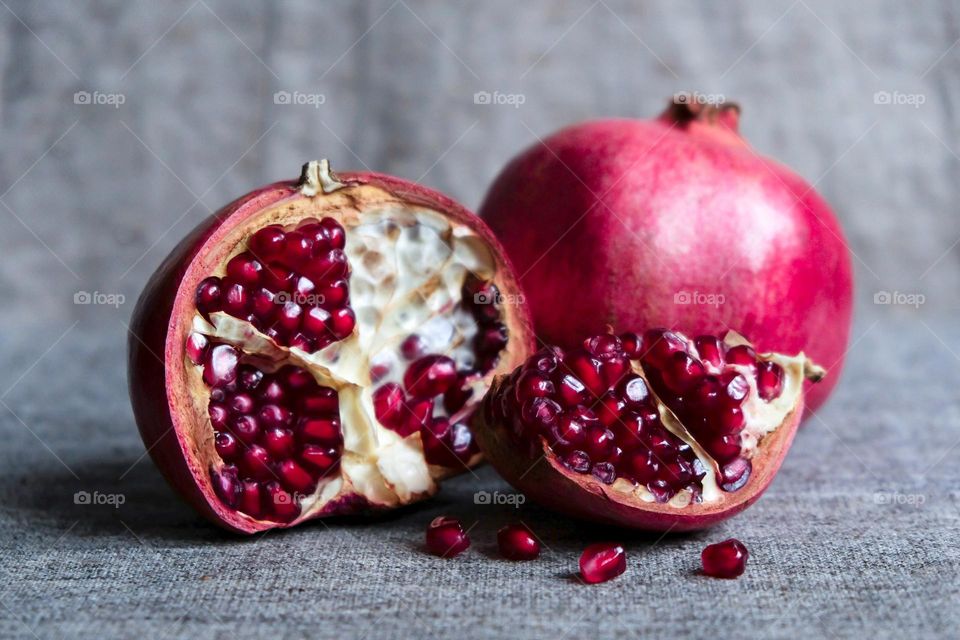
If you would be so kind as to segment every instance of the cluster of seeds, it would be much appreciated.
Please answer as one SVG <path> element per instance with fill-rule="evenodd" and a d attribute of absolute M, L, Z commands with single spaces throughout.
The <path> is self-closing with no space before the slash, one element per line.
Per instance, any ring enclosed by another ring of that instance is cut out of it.
<path fill-rule="evenodd" d="M 632 333 L 622 336 L 600 335 L 586 340 L 583 347 L 566 352 L 554 347 L 541 350 L 508 377 L 486 404 L 490 418 L 508 425 L 516 439 L 525 442 L 535 456 L 542 437 L 569 469 L 581 473 L 590 473 L 603 483 L 611 484 L 619 477 L 646 486 L 658 501 L 665 502 L 682 490 L 691 490 L 693 500 L 699 498 L 700 486 L 705 470 L 690 446 L 663 427 L 654 399 L 642 377 L 632 371 L 630 361 L 638 356 L 638 340 Z"/>
<path fill-rule="evenodd" d="M 187 355 L 203 368 L 202 379 L 210 388 L 209 417 L 214 430 L 215 450 L 225 464 L 211 471 L 214 489 L 225 504 L 255 518 L 288 521 L 299 516 L 301 498 L 313 492 L 321 478 L 337 469 L 343 448 L 339 414 L 338 396 L 335 390 L 318 385 L 312 375 L 304 369 L 288 365 L 271 374 L 241 361 L 241 352 L 227 344 L 207 344 L 203 336 L 193 334 Z"/>
<path fill-rule="evenodd" d="M 196 296 L 197 309 L 205 315 L 219 311 L 246 321 L 281 345 L 295 347 L 311 353 L 350 335 L 356 324 L 354 312 L 349 305 L 349 262 L 344 252 L 345 232 L 342 226 L 332 218 L 302 220 L 292 231 L 277 225 L 271 225 L 258 230 L 250 239 L 247 250 L 235 256 L 227 263 L 225 278 L 208 277 L 199 284 Z"/>

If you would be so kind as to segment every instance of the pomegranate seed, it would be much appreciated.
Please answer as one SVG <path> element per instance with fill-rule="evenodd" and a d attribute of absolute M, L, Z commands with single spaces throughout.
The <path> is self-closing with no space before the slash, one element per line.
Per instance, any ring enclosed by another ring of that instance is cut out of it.
<path fill-rule="evenodd" d="M 755 351 L 752 347 L 745 345 L 738 345 L 729 349 L 727 353 L 726 358 L 728 364 L 744 366 L 752 369 L 756 369 L 756 355 Z"/>
<path fill-rule="evenodd" d="M 576 450 L 569 453 L 564 460 L 564 464 L 572 470 L 581 473 L 585 473 L 590 470 L 591 464 L 589 456 L 584 451 Z"/>
<path fill-rule="evenodd" d="M 732 538 L 721 542 L 707 546 L 702 552 L 701 557 L 704 573 L 709 576 L 717 578 L 730 579 L 736 578 L 743 574 L 749 555 L 747 548 L 738 540 Z"/>
<path fill-rule="evenodd" d="M 752 465 L 750 461 L 744 458 L 738 458 L 733 461 L 723 466 L 722 471 L 721 484 L 721 488 L 728 492 L 735 491 L 743 487 L 749 479 L 752 469 Z"/>
<path fill-rule="evenodd" d="M 651 451 L 644 449 L 628 454 L 626 462 L 628 472 L 639 484 L 645 484 L 652 481 L 658 477 L 659 473 L 659 462 Z"/>
<path fill-rule="evenodd" d="M 331 309 L 339 307 L 347 303 L 349 295 L 348 283 L 342 279 L 338 279 L 331 282 L 325 282 L 318 290 L 319 302 L 324 308 Z"/>
<path fill-rule="evenodd" d="M 784 374 L 783 370 L 777 363 L 765 361 L 758 366 L 757 379 L 758 395 L 765 401 L 769 402 L 777 397 L 782 393 L 783 385 L 783 378 Z"/>
<path fill-rule="evenodd" d="M 264 284 L 273 290 L 278 292 L 283 291 L 283 292 L 290 291 L 295 277 L 294 273 L 282 265 L 275 263 L 270 263 L 265 268 L 263 274 Z"/>
<path fill-rule="evenodd" d="M 210 350 L 204 366 L 203 379 L 210 386 L 232 383 L 236 378 L 239 353 L 230 345 L 217 345 Z"/>
<path fill-rule="evenodd" d="M 584 449 L 591 459 L 598 461 L 606 460 L 612 452 L 614 444 L 614 434 L 608 429 L 601 427 L 593 427 L 586 431 L 585 438 Z"/>
<path fill-rule="evenodd" d="M 615 465 L 610 462 L 601 462 L 594 465 L 591 471 L 592 475 L 605 484 L 612 484 L 617 477 Z"/>
<path fill-rule="evenodd" d="M 246 477 L 262 480 L 272 477 L 273 473 L 271 467 L 272 461 L 268 452 L 262 446 L 255 444 L 251 444 L 243 453 L 239 465 L 241 470 Z"/>
<path fill-rule="evenodd" d="M 717 431 L 723 434 L 735 434 L 740 432 L 745 425 L 745 418 L 741 408 L 735 406 L 733 407 L 727 407 L 720 410 L 717 415 L 718 420 L 717 425 Z"/>
<path fill-rule="evenodd" d="M 682 338 L 673 332 L 662 329 L 655 329 L 647 331 L 644 335 L 643 342 L 645 353 L 643 359 L 651 364 L 655 366 L 663 366 L 672 355 L 677 352 L 681 352 L 686 350 L 686 343 Z"/>
<path fill-rule="evenodd" d="M 497 539 L 500 552 L 505 558 L 516 561 L 526 561 L 536 559 L 540 554 L 541 548 L 539 542 L 528 528 L 521 524 L 510 524 L 498 530 Z"/>
<path fill-rule="evenodd" d="M 623 400 L 632 408 L 641 405 L 647 401 L 649 397 L 649 390 L 645 381 L 639 376 L 626 378 L 622 381 L 618 389 L 618 393 Z"/>
<path fill-rule="evenodd" d="M 711 440 L 704 445 L 707 450 L 720 464 L 728 462 L 739 456 L 741 451 L 741 440 L 739 435 L 721 435 Z"/>
<path fill-rule="evenodd" d="M 566 406 L 573 407 L 586 401 L 587 395 L 586 387 L 577 378 L 572 375 L 564 375 L 558 385 L 561 402 Z"/>
<path fill-rule="evenodd" d="M 279 256 L 283 252 L 285 234 L 281 227 L 272 225 L 258 230 L 250 239 L 249 246 L 256 257 L 261 260 L 265 261 Z"/>
<path fill-rule="evenodd" d="M 594 396 L 600 396 L 606 389 L 606 385 L 600 372 L 600 362 L 584 352 L 577 352 L 569 356 L 565 363 L 573 374 L 579 379 Z"/>
<path fill-rule="evenodd" d="M 723 389 L 725 397 L 728 403 L 741 404 L 746 397 L 749 391 L 749 384 L 746 378 L 741 374 L 734 372 L 726 372 L 720 380 L 720 383 Z"/>
<path fill-rule="evenodd" d="M 561 350 L 556 347 L 539 350 L 528 362 L 525 368 L 529 367 L 536 370 L 549 374 L 556 370 L 558 365 L 559 360 L 562 356 Z"/>
<path fill-rule="evenodd" d="M 434 519 L 429 525 L 426 532 L 426 547 L 431 554 L 445 558 L 452 558 L 464 551 L 470 546 L 470 540 L 460 521 L 451 517 L 441 516 Z"/>
<path fill-rule="evenodd" d="M 588 546 L 582 554 L 579 562 L 580 574 L 584 582 L 592 584 L 608 581 L 622 574 L 626 569 L 626 558 L 625 551 L 622 545 L 615 543 L 599 543 Z"/>
<path fill-rule="evenodd" d="M 525 423 L 539 429 L 539 433 L 547 433 L 552 425 L 556 424 L 558 417 L 563 409 L 555 402 L 546 398 L 533 398 L 525 402 L 521 408 L 521 417 Z"/>
<path fill-rule="evenodd" d="M 313 246 L 313 240 L 300 231 L 293 231 L 286 234 L 283 250 L 282 258 L 287 262 L 287 266 L 291 268 L 298 269 L 307 266 L 310 260 Z"/>
<path fill-rule="evenodd" d="M 626 355 L 631 359 L 639 359 L 643 352 L 642 338 L 638 334 L 629 332 L 620 335 L 621 344 Z"/>
<path fill-rule="evenodd" d="M 401 343 L 400 348 L 401 355 L 408 360 L 415 360 L 425 354 L 427 347 L 426 341 L 417 334 L 411 334 Z"/>
<path fill-rule="evenodd" d="M 218 472 L 212 472 L 213 487 L 216 494 L 224 503 L 232 508 L 236 508 L 240 495 L 240 485 L 237 479 L 236 468 L 231 466 L 225 466 Z"/>
<path fill-rule="evenodd" d="M 474 340 L 474 345 L 477 352 L 481 354 L 498 354 L 507 345 L 509 338 L 508 332 L 506 326 L 498 323 L 497 325 L 485 328 L 478 333 Z"/>
<path fill-rule="evenodd" d="M 278 403 L 282 403 L 286 396 L 283 388 L 281 384 L 275 380 L 271 380 L 262 388 L 259 395 L 263 399 L 269 402 Z"/>
<path fill-rule="evenodd" d="M 341 428 L 339 419 L 335 418 L 306 418 L 300 421 L 299 430 L 300 436 L 305 440 L 316 443 L 331 445 L 341 440 Z"/>
<path fill-rule="evenodd" d="M 275 481 L 271 481 L 265 485 L 267 501 L 271 508 L 272 514 L 281 521 L 287 522 L 296 518 L 300 512 L 300 506 L 289 493 L 283 490 L 279 482 Z"/>
<path fill-rule="evenodd" d="M 521 375 L 516 384 L 516 392 L 517 401 L 521 403 L 528 399 L 536 397 L 546 397 L 551 395 L 555 392 L 553 382 L 543 374 L 536 371 L 527 371 Z"/>
<path fill-rule="evenodd" d="M 263 512 L 263 497 L 260 484 L 254 480 L 244 480 L 241 485 L 241 491 L 238 509 L 243 512 L 252 517 L 259 518 Z"/>
<path fill-rule="evenodd" d="M 620 417 L 627 404 L 621 400 L 619 396 L 612 392 L 607 392 L 596 406 L 597 416 L 604 426 L 610 426 L 619 421 Z"/>
<path fill-rule="evenodd" d="M 188 357 L 194 364 L 199 365 L 204 359 L 208 345 L 208 340 L 203 334 L 197 333 L 191 333 L 186 344 L 186 353 Z"/>
<path fill-rule="evenodd" d="M 273 404 L 263 405 L 258 414 L 258 420 L 266 427 L 271 428 L 276 428 L 288 425 L 292 422 L 293 414 L 290 410 Z"/>
<path fill-rule="evenodd" d="M 242 253 L 233 257 L 227 264 L 226 271 L 229 278 L 236 282 L 249 287 L 254 287 L 260 283 L 261 275 L 263 268 L 262 264 L 252 256 L 246 253 Z"/>
<path fill-rule="evenodd" d="M 239 450 L 239 446 L 234 436 L 226 432 L 221 432 L 216 434 L 215 439 L 215 448 L 219 456 L 224 460 L 230 462 L 235 458 Z"/>
<path fill-rule="evenodd" d="M 404 386 L 408 392 L 415 396 L 426 397 L 432 397 L 444 393 L 455 383 L 457 378 L 456 365 L 452 359 L 446 356 L 435 355 L 423 357 L 411 364 L 404 376 Z"/>
<path fill-rule="evenodd" d="M 387 383 L 376 390 L 373 395 L 373 400 L 375 415 L 380 423 L 387 427 L 393 427 L 397 423 L 401 416 L 405 401 L 405 396 L 403 391 L 399 385 L 395 383 Z"/>
<path fill-rule="evenodd" d="M 408 402 L 404 409 L 401 424 L 394 429 L 399 435 L 405 437 L 425 427 L 429 426 L 432 418 L 433 402 L 432 398 L 424 400 L 417 400 Z"/>
<path fill-rule="evenodd" d="M 315 391 L 304 395 L 301 399 L 301 403 L 303 412 L 309 415 L 315 416 L 332 415 L 338 415 L 339 411 L 339 406 L 338 395 L 332 388 L 322 387 Z"/>
<path fill-rule="evenodd" d="M 281 462 L 277 465 L 277 473 L 283 486 L 289 491 L 294 492 L 305 492 L 311 490 L 315 484 L 313 477 L 296 462 L 288 459 Z"/>
<path fill-rule="evenodd" d="M 692 389 L 703 377 L 705 372 L 702 364 L 685 352 L 675 352 L 670 356 L 661 372 L 664 384 L 674 393 L 682 394 Z"/>
<path fill-rule="evenodd" d="M 705 335 L 695 338 L 694 343 L 700 359 L 704 363 L 710 365 L 713 369 L 718 370 L 723 367 L 723 346 L 718 338 L 714 336 Z"/>
<path fill-rule="evenodd" d="M 225 426 L 229 415 L 225 407 L 221 405 L 211 404 L 208 409 L 208 411 L 211 423 L 215 430 L 222 430 Z"/>
<path fill-rule="evenodd" d="M 272 456 L 276 458 L 284 458 L 293 455 L 295 444 L 293 430 L 276 427 L 266 431 L 263 438 L 263 445 Z"/>
<path fill-rule="evenodd" d="M 318 279 L 325 280 L 333 280 L 343 278 L 349 274 L 349 268 L 347 258 L 343 251 L 339 249 L 333 249 L 316 256 L 315 256 L 311 267 L 313 273 Z"/>
<path fill-rule="evenodd" d="M 346 237 L 343 227 L 333 218 L 325 218 L 321 220 L 320 225 L 324 231 L 325 231 L 331 247 L 335 249 L 342 249 L 345 247 Z"/>
<path fill-rule="evenodd" d="M 296 302 L 288 301 L 281 308 L 278 313 L 276 320 L 277 326 L 285 332 L 290 333 L 298 329 L 301 322 L 302 308 Z"/>
<path fill-rule="evenodd" d="M 307 444 L 303 448 L 300 454 L 300 458 L 303 463 L 313 468 L 323 474 L 337 463 L 339 457 L 337 450 L 332 448 L 326 448 L 317 445 Z"/>
<path fill-rule="evenodd" d="M 303 317 L 302 326 L 304 332 L 314 336 L 320 336 L 325 334 L 327 330 L 327 323 L 330 317 L 330 313 L 319 307 L 312 307 L 307 310 Z"/>
<path fill-rule="evenodd" d="M 242 284 L 233 282 L 225 281 L 222 299 L 223 310 L 227 313 L 236 317 L 246 317 L 250 301 L 247 291 Z"/>
<path fill-rule="evenodd" d="M 196 297 L 196 304 L 200 312 L 205 314 L 219 310 L 222 291 L 220 278 L 210 277 L 204 280 L 198 285 Z"/>
<path fill-rule="evenodd" d="M 353 310 L 349 308 L 340 308 L 332 312 L 328 324 L 328 328 L 331 334 L 338 340 L 344 339 L 352 333 L 356 324 L 356 318 Z"/>
<path fill-rule="evenodd" d="M 254 407 L 254 401 L 248 394 L 236 394 L 230 401 L 230 407 L 231 411 L 237 414 L 247 414 L 251 413 Z"/>
<path fill-rule="evenodd" d="M 585 435 L 585 426 L 577 417 L 569 414 L 565 414 L 560 417 L 558 425 L 555 433 L 557 442 L 565 446 L 576 446 L 583 443 Z"/>
<path fill-rule="evenodd" d="M 592 356 L 600 356 L 606 354 L 617 354 L 622 353 L 623 347 L 620 338 L 614 335 L 607 334 L 603 334 L 589 338 L 584 341 L 584 347 Z"/>

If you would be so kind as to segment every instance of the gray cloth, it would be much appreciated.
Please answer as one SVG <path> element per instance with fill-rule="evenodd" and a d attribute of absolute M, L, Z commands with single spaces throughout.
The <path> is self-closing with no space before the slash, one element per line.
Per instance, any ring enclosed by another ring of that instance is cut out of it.
<path fill-rule="evenodd" d="M 960 332 L 954 319 L 960 287 L 957 250 L 958 24 L 956 3 L 846 2 L 693 3 L 547 0 L 440 3 L 414 1 L 242 3 L 208 0 L 167 3 L 7 2 L 0 11 L 0 292 L 0 429 L 0 637 L 563 637 L 931 637 L 956 634 L 958 623 L 958 404 Z M 437 499 L 369 523 L 316 523 L 291 531 L 238 540 L 207 525 L 174 497 L 149 461 L 134 427 L 125 389 L 125 329 L 135 296 L 172 245 L 213 209 L 258 184 L 294 176 L 303 160 L 326 155 L 340 168 L 372 168 L 423 181 L 475 207 L 496 171 L 518 149 L 565 123 L 597 115 L 648 116 L 660 110 L 666 97 L 681 89 L 735 98 L 744 106 L 743 131 L 758 150 L 792 165 L 836 205 L 857 256 L 858 314 L 846 375 L 830 404 L 806 425 L 771 490 L 753 509 L 710 532 L 664 538 L 599 530 L 536 509 L 474 504 L 475 491 L 511 491 L 488 467 L 448 483 Z M 585 587 L 573 577 L 582 547 L 605 537 L 627 542 L 629 573 L 609 584 Z M 452 562 L 433 559 L 420 549 L 425 524 L 443 512 L 470 524 L 474 548 Z M 747 573 L 737 581 L 715 581 L 696 574 L 703 545 L 731 536 L 742 539 L 752 552 Z M 547 544 L 541 561 L 516 565 L 496 558 L 495 530 L 516 518 L 528 523 Z M 873 304 L 878 290 L 923 295 L 923 305 Z M 125 297 L 121 304 L 74 304 L 78 291 Z M 476 104 L 478 91 L 512 104 Z M 77 504 L 76 492 L 88 492 L 94 504 Z"/>

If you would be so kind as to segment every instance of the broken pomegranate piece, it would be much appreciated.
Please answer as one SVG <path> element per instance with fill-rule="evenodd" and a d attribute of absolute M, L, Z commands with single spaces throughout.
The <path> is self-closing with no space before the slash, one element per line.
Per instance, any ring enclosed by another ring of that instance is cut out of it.
<path fill-rule="evenodd" d="M 535 499 L 574 515 L 645 529 L 696 529 L 717 522 L 745 508 L 766 488 L 782 460 L 799 420 L 804 380 L 822 378 L 822 371 L 801 355 L 757 354 L 743 338 L 731 332 L 722 340 L 710 335 L 690 339 L 674 331 L 652 330 L 644 334 L 600 335 L 586 339 L 581 347 L 566 351 L 552 346 L 539 351 L 508 376 L 497 379 L 473 428 L 484 454 L 508 481 Z"/>
<path fill-rule="evenodd" d="M 477 464 L 480 452 L 467 425 L 495 374 L 510 371 L 529 354 L 532 335 L 511 269 L 498 244 L 480 220 L 445 197 L 391 177 L 372 174 L 333 175 L 326 161 L 306 164 L 299 183 L 279 183 L 251 193 L 216 214 L 176 249 L 156 274 L 138 304 L 131 328 L 131 394 L 139 427 L 150 452 L 171 483 L 205 515 L 227 528 L 247 533 L 324 516 L 400 506 L 434 494 L 439 480 Z M 519 304 L 503 304 L 501 291 Z"/>

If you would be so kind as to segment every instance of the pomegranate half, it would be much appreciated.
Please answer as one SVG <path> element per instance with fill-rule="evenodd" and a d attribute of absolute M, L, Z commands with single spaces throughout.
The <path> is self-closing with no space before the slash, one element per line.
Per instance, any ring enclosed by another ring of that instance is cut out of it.
<path fill-rule="evenodd" d="M 554 133 L 510 160 L 490 189 L 479 211 L 508 251 L 526 291 L 538 336 L 548 343 L 574 347 L 583 336 L 601 332 L 607 324 L 619 327 L 670 327 L 695 334 L 734 330 L 749 336 L 763 351 L 804 352 L 832 373 L 825 383 L 809 390 L 808 408 L 818 408 L 838 381 L 848 344 L 852 310 L 852 276 L 850 254 L 841 227 L 827 204 L 812 186 L 786 167 L 760 155 L 738 134 L 739 108 L 732 104 L 704 105 L 688 99 L 671 105 L 659 118 L 651 120 L 612 119 L 583 122 Z"/>
<path fill-rule="evenodd" d="M 758 354 L 740 334 L 728 333 L 723 341 L 707 334 L 693 339 L 661 328 L 644 334 L 596 335 L 570 351 L 553 346 L 540 350 L 508 376 L 497 376 L 480 412 L 475 413 L 473 429 L 484 455 L 506 480 L 534 500 L 566 514 L 610 524 L 659 531 L 702 529 L 737 514 L 754 502 L 770 484 L 793 439 L 802 412 L 804 380 L 818 381 L 825 373 L 802 354 L 792 357 L 771 353 Z"/>
<path fill-rule="evenodd" d="M 480 456 L 467 423 L 495 374 L 511 370 L 532 350 L 533 336 L 510 264 L 497 241 L 480 220 L 444 195 L 390 176 L 367 173 L 334 175 L 326 161 L 305 164 L 300 181 L 271 184 L 239 198 L 205 221 L 171 253 L 151 279 L 134 312 L 129 341 L 129 384 L 136 420 L 149 453 L 172 486 L 203 515 L 226 528 L 243 533 L 293 525 L 312 518 L 396 507 L 434 494 L 439 480 L 477 463 Z"/>

